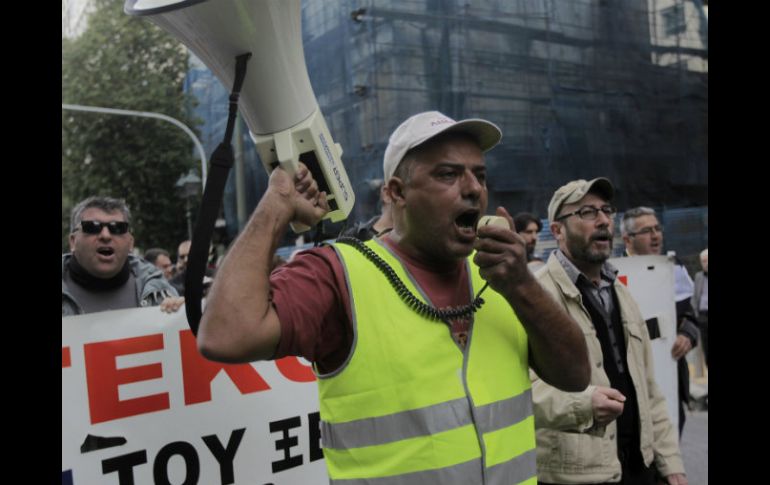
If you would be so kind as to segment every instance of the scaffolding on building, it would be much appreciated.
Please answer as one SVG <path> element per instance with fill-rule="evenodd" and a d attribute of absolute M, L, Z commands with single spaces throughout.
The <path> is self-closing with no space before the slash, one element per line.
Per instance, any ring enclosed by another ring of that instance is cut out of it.
<path fill-rule="evenodd" d="M 419 111 L 438 110 L 454 118 L 482 117 L 500 125 L 504 135 L 502 143 L 486 155 L 491 208 L 501 204 L 511 212 L 527 211 L 543 215 L 554 189 L 571 179 L 607 176 L 618 187 L 616 203 L 620 209 L 641 205 L 666 208 L 707 206 L 708 178 L 708 95 L 707 2 L 699 0 L 347 0 L 336 1 L 304 0 L 302 6 L 303 40 L 307 65 L 314 92 L 334 138 L 343 146 L 343 160 L 358 198 L 351 220 L 366 219 L 377 211 L 373 180 L 382 179 L 382 158 L 390 132 L 404 119 Z M 267 179 L 253 153 L 253 181 L 246 184 L 258 192 L 248 199 L 255 205 Z M 220 99 L 201 101 L 226 106 L 226 90 L 220 87 Z M 223 120 L 201 116 L 217 124 Z M 254 152 L 249 140 L 245 152 Z"/>

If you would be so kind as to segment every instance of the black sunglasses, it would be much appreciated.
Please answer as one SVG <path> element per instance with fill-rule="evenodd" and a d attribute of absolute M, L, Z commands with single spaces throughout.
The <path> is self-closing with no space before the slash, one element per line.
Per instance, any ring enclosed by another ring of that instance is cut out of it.
<path fill-rule="evenodd" d="M 93 235 L 100 234 L 105 226 L 111 234 L 114 235 L 122 235 L 127 233 L 129 228 L 129 223 L 122 221 L 113 221 L 109 222 L 89 221 L 83 220 L 80 224 L 81 228 L 84 233 Z"/>

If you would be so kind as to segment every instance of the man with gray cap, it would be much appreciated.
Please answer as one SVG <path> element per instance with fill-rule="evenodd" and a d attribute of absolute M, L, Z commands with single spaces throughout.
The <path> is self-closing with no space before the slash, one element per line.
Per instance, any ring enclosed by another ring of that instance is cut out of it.
<path fill-rule="evenodd" d="M 555 191 L 548 208 L 550 229 L 559 246 L 535 276 L 578 323 L 586 339 L 592 371 L 590 385 L 583 392 L 567 392 L 557 389 L 541 379 L 536 369 L 531 373 L 537 440 L 537 459 L 539 484 L 577 484 L 614 483 L 648 485 L 656 485 L 656 470 L 671 484 L 687 484 L 676 432 L 668 417 L 665 401 L 654 379 L 651 349 L 645 321 L 627 289 L 617 279 L 617 270 L 606 261 L 611 255 L 615 208 L 611 204 L 615 189 L 607 178 L 572 181 Z"/>
<path fill-rule="evenodd" d="M 331 483 L 445 483 L 535 483 L 535 442 L 528 365 L 534 366 L 545 380 L 565 391 L 583 391 L 590 375 L 585 342 L 577 324 L 551 299 L 527 269 L 524 240 L 508 228 L 489 225 L 475 229 L 487 206 L 484 153 L 501 140 L 500 130 L 492 123 L 477 119 L 457 121 L 435 111 L 416 114 L 400 125 L 390 137 L 383 165 L 388 194 L 392 201 L 393 230 L 365 242 L 343 237 L 333 244 L 300 253 L 291 262 L 269 274 L 270 258 L 290 220 L 314 226 L 329 206 L 304 166 L 293 178 L 279 168 L 272 172 L 267 190 L 246 227 L 229 252 L 212 287 L 198 333 L 199 349 L 208 359 L 239 363 L 299 354 L 312 362 L 318 378 L 322 441 Z M 512 222 L 505 210 L 499 207 L 496 214 Z"/>

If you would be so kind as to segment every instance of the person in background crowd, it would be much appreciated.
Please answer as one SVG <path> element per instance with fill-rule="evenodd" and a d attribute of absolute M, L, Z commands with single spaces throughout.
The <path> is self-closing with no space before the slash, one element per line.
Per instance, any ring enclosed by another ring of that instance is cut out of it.
<path fill-rule="evenodd" d="M 171 278 L 170 282 L 180 295 L 184 297 L 185 289 L 185 281 L 187 269 L 187 265 L 191 246 L 191 240 L 185 240 L 179 244 L 177 253 L 176 274 Z M 209 251 L 209 257 L 203 280 L 204 290 L 208 288 L 213 280 L 215 274 L 215 270 L 212 266 L 212 261 L 216 261 L 215 247 L 210 244 Z M 207 293 L 204 291 L 204 295 Z"/>
<path fill-rule="evenodd" d="M 514 221 L 515 231 L 523 237 L 526 243 L 528 267 L 531 271 L 535 271 L 544 264 L 543 260 L 535 256 L 535 251 L 539 233 L 542 229 L 542 222 L 532 213 L 522 212 L 515 215 L 513 219 Z"/>
<path fill-rule="evenodd" d="M 694 291 L 691 303 L 697 318 L 703 344 L 703 349 L 707 367 L 708 365 L 708 249 L 704 249 L 700 254 L 700 263 L 703 270 L 695 274 Z"/>
<path fill-rule="evenodd" d="M 687 485 L 676 431 L 668 416 L 665 399 L 655 382 L 650 341 L 645 321 L 628 290 L 617 278 L 617 271 L 608 261 L 612 251 L 615 208 L 611 204 L 615 191 L 609 179 L 573 180 L 556 190 L 548 206 L 550 229 L 559 246 L 535 275 L 542 285 L 579 324 L 587 344 L 592 371 L 590 384 L 584 392 L 565 392 L 546 382 L 536 368 L 531 372 L 535 423 L 537 434 L 538 484 L 581 484 L 620 483 L 624 485 L 656 485 L 656 472 L 663 476 L 669 485 Z"/>
<path fill-rule="evenodd" d="M 542 222 L 533 214 L 525 212 L 517 213 L 513 218 L 516 232 L 524 238 L 526 245 L 527 257 L 527 261 L 531 261 L 535 258 L 534 254 L 538 238 L 538 234 L 542 229 Z"/>
<path fill-rule="evenodd" d="M 363 223 L 356 223 L 351 227 L 344 230 L 339 237 L 350 236 L 365 241 L 383 234 L 392 229 L 393 223 L 391 212 L 391 204 L 390 197 L 387 192 L 387 186 L 383 183 L 380 187 L 380 201 L 382 209 L 380 214 Z"/>
<path fill-rule="evenodd" d="M 167 279 L 171 279 L 174 274 L 174 267 L 169 254 L 166 250 L 159 248 L 152 248 L 145 251 L 144 255 L 144 259 L 154 265 L 163 272 L 164 277 Z"/>
<path fill-rule="evenodd" d="M 674 298 L 676 310 L 677 335 L 671 350 L 672 357 L 677 361 L 678 389 L 679 400 L 678 404 L 679 424 L 679 433 L 681 437 L 686 418 L 684 409 L 690 398 L 690 389 L 689 368 L 685 355 L 697 345 L 698 337 L 697 322 L 690 301 L 693 294 L 693 282 L 681 261 L 675 260 L 674 272 L 675 288 Z M 629 256 L 640 255 L 658 255 L 662 254 L 664 238 L 662 228 L 653 209 L 646 207 L 636 207 L 625 211 L 622 222 L 621 232 L 625 246 L 625 255 Z"/>
<path fill-rule="evenodd" d="M 163 311 L 176 311 L 182 303 L 176 292 L 155 266 L 131 254 L 134 240 L 130 230 L 130 211 L 124 201 L 108 197 L 90 197 L 76 204 L 71 213 L 69 245 L 71 253 L 62 254 L 62 316 L 67 316 L 127 308 L 161 305 Z"/>
<path fill-rule="evenodd" d="M 191 240 L 185 240 L 179 244 L 177 252 L 177 258 L 175 268 L 175 275 L 170 281 L 170 282 L 180 295 L 184 296 L 185 284 L 185 280 L 187 265 L 191 244 Z"/>
<path fill-rule="evenodd" d="M 185 240 L 179 244 L 177 252 L 177 258 L 175 268 L 175 275 L 170 281 L 171 285 L 175 288 L 180 295 L 184 295 L 184 285 L 187 263 L 191 245 L 191 240 Z"/>

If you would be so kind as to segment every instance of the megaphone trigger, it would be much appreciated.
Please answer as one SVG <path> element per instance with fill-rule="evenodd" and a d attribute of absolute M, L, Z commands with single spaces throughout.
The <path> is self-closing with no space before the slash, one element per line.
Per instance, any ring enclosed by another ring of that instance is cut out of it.
<path fill-rule="evenodd" d="M 295 151 L 290 129 L 276 133 L 274 136 L 275 150 L 277 160 L 280 165 L 289 175 L 294 176 L 298 169 L 298 155 Z"/>

